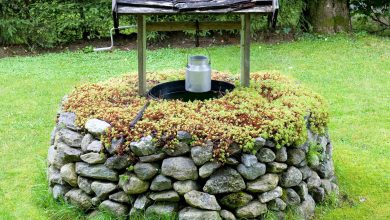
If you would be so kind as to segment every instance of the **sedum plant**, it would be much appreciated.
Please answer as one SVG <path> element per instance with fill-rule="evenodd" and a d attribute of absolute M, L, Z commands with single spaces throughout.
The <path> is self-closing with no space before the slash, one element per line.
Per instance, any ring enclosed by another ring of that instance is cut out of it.
<path fill-rule="evenodd" d="M 110 143 L 113 138 L 125 137 L 126 141 L 121 151 L 127 151 L 130 142 L 139 140 L 143 136 L 152 135 L 160 147 L 174 147 L 177 142 L 176 137 L 177 131 L 186 131 L 193 135 L 191 145 L 201 145 L 211 141 L 214 146 L 214 157 L 222 161 L 229 155 L 229 147 L 234 143 L 239 145 L 244 151 L 253 153 L 253 138 L 261 137 L 274 141 L 277 147 L 285 146 L 291 147 L 300 145 L 306 141 L 307 126 L 316 133 L 324 133 L 328 120 L 327 105 L 320 96 L 308 90 L 292 79 L 276 73 L 251 73 L 251 86 L 247 88 L 237 86 L 235 90 L 218 99 L 213 99 L 202 101 L 185 102 L 178 100 L 151 100 L 137 95 L 137 83 L 135 75 L 127 75 L 104 82 L 84 85 L 77 88 L 72 92 L 64 106 L 67 111 L 76 112 L 78 125 L 83 126 L 89 118 L 98 118 L 110 123 L 112 127 L 104 138 L 106 144 Z M 148 83 L 149 87 L 162 82 L 177 79 L 183 79 L 184 73 L 171 73 L 169 74 L 151 74 Z M 214 79 L 228 81 L 237 85 L 238 78 L 230 75 L 216 72 L 212 75 Z M 129 125 L 139 111 L 148 101 L 150 103 L 142 118 L 134 127 L 130 128 Z"/>

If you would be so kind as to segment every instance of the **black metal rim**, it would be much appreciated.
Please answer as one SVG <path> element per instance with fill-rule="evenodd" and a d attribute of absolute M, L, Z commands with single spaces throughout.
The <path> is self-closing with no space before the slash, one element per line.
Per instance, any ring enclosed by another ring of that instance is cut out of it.
<path fill-rule="evenodd" d="M 227 91 L 231 91 L 236 87 L 232 84 L 224 81 L 212 80 L 211 85 L 211 91 L 207 93 L 195 93 L 189 92 L 185 90 L 185 80 L 180 80 L 176 81 L 173 81 L 159 84 L 153 87 L 148 93 L 148 97 L 155 99 L 181 99 L 179 98 L 172 98 L 177 94 L 181 94 L 185 96 L 187 95 L 196 98 L 189 98 L 189 100 L 184 99 L 183 101 L 204 100 L 215 98 L 219 98 L 225 95 Z"/>

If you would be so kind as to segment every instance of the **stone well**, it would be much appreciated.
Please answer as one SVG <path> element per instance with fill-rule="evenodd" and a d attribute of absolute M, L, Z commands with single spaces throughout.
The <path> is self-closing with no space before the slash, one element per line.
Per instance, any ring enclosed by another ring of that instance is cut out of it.
<path fill-rule="evenodd" d="M 309 126 L 309 117 L 305 117 L 307 135 L 306 142 L 298 146 L 277 146 L 273 140 L 260 137 L 254 138 L 254 145 L 251 153 L 245 152 L 237 144 L 232 144 L 227 158 L 223 163 L 213 157 L 213 144 L 195 145 L 191 140 L 193 135 L 185 131 L 177 131 L 177 142 L 174 148 L 162 148 L 157 146 L 152 136 L 145 136 L 135 142 L 129 143 L 129 152 L 119 151 L 125 140 L 120 138 L 114 139 L 108 145 L 102 138 L 111 125 L 103 120 L 94 118 L 87 120 L 83 127 L 78 126 L 75 113 L 60 111 L 56 126 L 52 132 L 51 143 L 48 153 L 48 180 L 52 194 L 55 199 L 64 198 L 65 201 L 82 209 L 87 213 L 97 210 L 106 210 L 118 217 L 131 219 L 133 215 L 146 214 L 169 215 L 173 214 L 180 219 L 249 219 L 260 218 L 271 211 L 281 220 L 289 208 L 294 208 L 303 218 L 308 219 L 313 216 L 316 204 L 320 203 L 329 195 L 333 193 L 338 194 L 332 158 L 332 145 L 328 134 L 318 135 Z"/>

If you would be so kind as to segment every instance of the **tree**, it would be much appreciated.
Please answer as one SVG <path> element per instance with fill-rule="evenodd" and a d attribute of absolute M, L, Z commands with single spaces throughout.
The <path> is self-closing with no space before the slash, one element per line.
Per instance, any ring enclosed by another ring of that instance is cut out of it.
<path fill-rule="evenodd" d="M 363 19 L 370 19 L 376 23 L 382 28 L 385 29 L 389 29 L 390 27 L 390 1 L 388 0 L 352 0 L 351 2 L 351 6 L 353 14 L 357 14 L 364 15 Z"/>
<path fill-rule="evenodd" d="M 302 16 L 301 21 L 301 27 L 306 31 L 312 31 L 320 33 L 326 33 L 349 32 L 351 28 L 350 16 L 349 11 L 349 0 L 305 0 L 305 5 Z"/>

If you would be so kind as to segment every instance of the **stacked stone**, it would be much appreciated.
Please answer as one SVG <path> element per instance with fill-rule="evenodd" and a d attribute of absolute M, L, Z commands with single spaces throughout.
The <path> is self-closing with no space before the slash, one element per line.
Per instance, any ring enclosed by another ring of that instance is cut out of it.
<path fill-rule="evenodd" d="M 130 143 L 131 152 L 137 157 L 136 163 L 127 155 L 117 155 L 116 150 L 124 141 L 123 139 L 115 140 L 105 148 L 99 139 L 110 126 L 107 122 L 96 119 L 88 120 L 83 130 L 75 125 L 75 113 L 64 112 L 59 115 L 58 123 L 52 133 L 51 146 L 48 153 L 48 177 L 50 188 L 55 199 L 63 198 L 68 202 L 86 211 L 91 211 L 96 209 L 107 210 L 119 217 L 126 218 L 143 213 L 160 215 L 177 213 L 178 219 L 248 219 L 259 218 L 269 210 L 276 212 L 280 218 L 284 217 L 284 212 L 288 206 L 296 207 L 301 216 L 307 219 L 312 217 L 316 203 L 324 201 L 325 196 L 338 191 L 335 179 L 329 137 L 316 135 L 308 129 L 308 141 L 301 146 L 277 149 L 272 142 L 261 138 L 256 138 L 254 148 L 255 154 L 247 154 L 242 152 L 237 145 L 232 145 L 225 165 L 213 160 L 213 146 L 190 146 L 191 134 L 179 131 L 177 137 L 179 141 L 173 149 L 161 149 L 154 144 L 151 136 L 144 137 L 138 142 Z M 310 154 L 311 160 L 307 160 L 310 142 L 321 146 L 316 155 Z"/>

